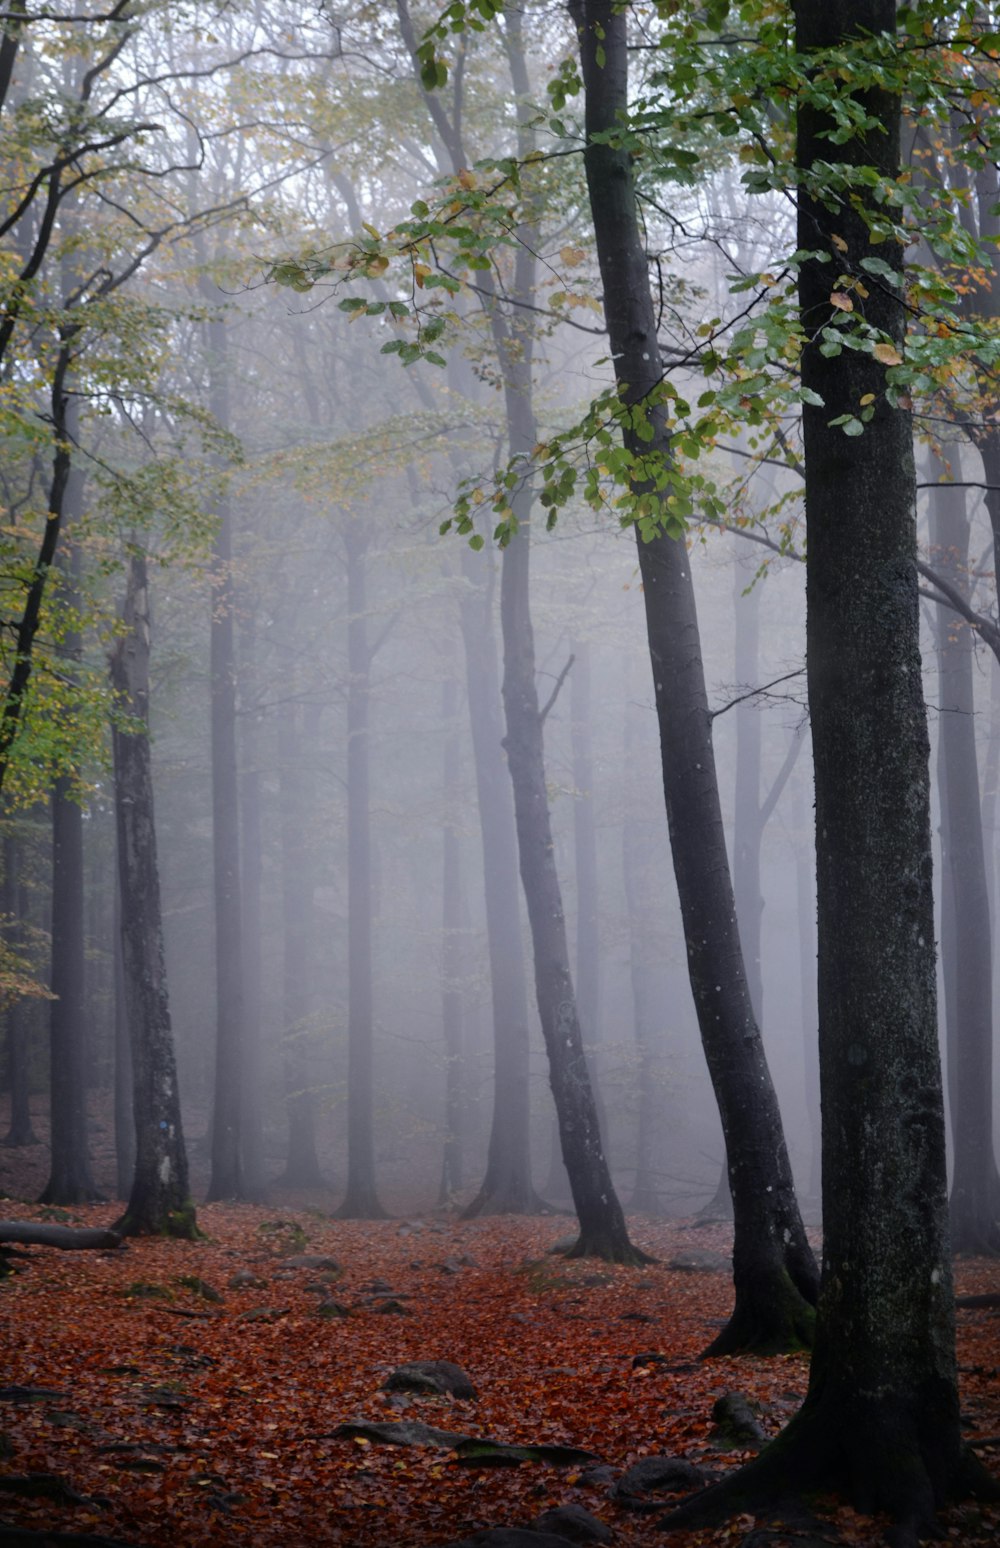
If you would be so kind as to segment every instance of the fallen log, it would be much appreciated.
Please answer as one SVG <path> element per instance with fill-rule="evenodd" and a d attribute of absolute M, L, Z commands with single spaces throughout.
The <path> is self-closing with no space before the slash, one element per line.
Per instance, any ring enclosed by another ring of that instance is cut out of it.
<path fill-rule="evenodd" d="M 24 1245 L 40 1245 L 69 1250 L 118 1248 L 123 1238 L 115 1231 L 99 1228 L 77 1228 L 45 1222 L 10 1220 L 0 1220 L 0 1243 L 14 1243 Z"/>

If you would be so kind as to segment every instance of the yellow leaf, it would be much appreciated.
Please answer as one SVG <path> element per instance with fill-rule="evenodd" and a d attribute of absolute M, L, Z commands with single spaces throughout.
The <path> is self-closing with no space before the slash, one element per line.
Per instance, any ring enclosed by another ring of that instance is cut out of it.
<path fill-rule="evenodd" d="M 902 357 L 891 343 L 881 342 L 875 345 L 874 352 L 875 358 L 888 367 L 902 364 Z"/>
<path fill-rule="evenodd" d="M 475 174 L 468 169 L 462 168 L 458 174 L 458 181 L 463 189 L 470 190 L 477 186 L 477 179 Z"/>
<path fill-rule="evenodd" d="M 861 406 L 867 406 L 875 401 L 875 393 L 866 393 L 859 400 Z"/>
<path fill-rule="evenodd" d="M 831 305 L 846 312 L 852 312 L 854 309 L 854 304 L 850 297 L 844 293 L 834 291 L 829 298 Z"/>
<path fill-rule="evenodd" d="M 363 229 L 373 238 L 380 241 L 380 232 L 373 226 L 366 222 L 362 222 Z"/>
<path fill-rule="evenodd" d="M 561 262 L 568 266 L 575 266 L 583 262 L 586 256 L 585 250 L 581 248 L 568 245 L 561 248 L 560 253 Z"/>
<path fill-rule="evenodd" d="M 418 287 L 423 289 L 425 281 L 432 273 L 432 269 L 428 265 L 418 262 L 413 265 L 414 276 Z"/>
<path fill-rule="evenodd" d="M 831 240 L 835 248 L 840 252 L 846 252 L 848 249 L 848 244 L 843 238 L 836 234 L 831 234 Z"/>

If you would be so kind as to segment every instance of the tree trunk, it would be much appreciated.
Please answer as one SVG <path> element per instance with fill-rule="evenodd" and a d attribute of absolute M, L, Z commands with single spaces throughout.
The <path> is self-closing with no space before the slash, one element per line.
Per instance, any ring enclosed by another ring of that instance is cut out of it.
<path fill-rule="evenodd" d="M 445 1067 L 445 1130 L 439 1203 L 448 1204 L 463 1186 L 463 1069 L 463 1013 L 461 979 L 463 964 L 462 937 L 461 851 L 458 826 L 460 799 L 460 748 L 455 729 L 457 686 L 453 679 L 445 680 L 442 691 L 442 712 L 445 734 L 443 782 L 442 947 L 442 1020 Z"/>
<path fill-rule="evenodd" d="M 367 628 L 366 573 L 368 538 L 361 522 L 350 522 L 345 531 L 348 589 L 348 766 L 347 789 L 348 827 L 348 1153 L 346 1195 L 337 1215 L 342 1219 L 378 1219 L 386 1216 L 377 1194 L 374 1135 L 374 1047 L 372 967 L 372 899 L 369 765 L 370 651 Z"/>
<path fill-rule="evenodd" d="M 810 1343 L 818 1275 L 800 1217 L 777 1104 L 746 984 L 722 821 L 690 563 L 684 539 L 661 532 L 638 546 L 660 735 L 667 816 L 688 954 L 689 973 L 702 1039 L 725 1134 L 730 1186 L 734 1204 L 734 1313 L 706 1354 L 786 1349 Z M 579 29 L 587 125 L 586 169 L 604 292 L 604 307 L 616 373 L 627 402 L 646 402 L 654 439 L 647 443 L 626 432 L 630 451 L 670 458 L 670 437 L 658 388 L 661 372 L 645 252 L 641 240 L 628 152 L 593 137 L 612 131 L 627 107 L 626 21 L 610 0 L 573 0 L 570 10 Z"/>
<path fill-rule="evenodd" d="M 919 653 L 914 474 L 910 414 L 887 400 L 884 368 L 871 354 L 850 348 L 825 357 L 823 329 L 832 319 L 830 265 L 811 259 L 799 270 L 799 302 L 805 332 L 801 381 L 816 397 L 804 407 L 807 538 L 807 664 L 815 766 L 821 1079 L 823 1110 L 824 1269 L 808 1392 L 803 1409 L 754 1465 L 669 1519 L 677 1527 L 708 1519 L 713 1504 L 728 1510 L 798 1490 L 844 1489 L 857 1510 L 887 1512 L 896 1520 L 893 1542 L 906 1545 L 935 1534 L 934 1507 L 969 1480 L 974 1463 L 962 1444 L 955 1366 L 953 1292 L 947 1214 L 944 1119 L 937 1041 L 927 734 Z M 818 198 L 798 188 L 798 246 L 835 254 L 835 268 L 851 270 L 870 250 L 867 216 L 881 210 L 865 185 L 851 182 L 849 196 Z M 795 46 L 820 68 L 824 50 L 841 50 L 848 38 L 894 34 L 895 0 L 797 0 Z M 899 177 L 899 97 L 873 86 L 861 100 L 872 129 L 835 146 L 838 162 L 873 168 L 890 184 Z M 805 100 L 799 106 L 797 165 L 806 171 L 829 161 L 834 118 Z M 883 283 L 865 301 L 865 322 L 903 349 L 905 292 Z M 836 421 L 863 401 L 876 407 L 862 435 L 848 439 Z M 901 274 L 903 249 L 890 239 L 878 251 Z"/>
<path fill-rule="evenodd" d="M 629 775 L 636 759 L 636 711 L 629 702 L 625 707 L 624 780 L 626 806 L 623 821 L 623 879 L 628 919 L 630 980 L 632 993 L 634 1035 L 638 1062 L 638 1110 L 636 1130 L 636 1172 L 629 1206 L 632 1211 L 653 1215 L 663 1212 L 653 1164 L 657 1117 L 657 1097 L 653 1060 L 653 1040 L 662 1020 L 663 1003 L 657 994 L 655 953 L 650 922 L 657 916 L 657 901 L 650 883 L 650 855 L 646 820 L 637 809 L 637 798 L 629 789 Z"/>
<path fill-rule="evenodd" d="M 992 943 L 985 867 L 976 745 L 972 634 L 969 626 L 942 607 L 935 613 L 939 668 L 939 757 L 941 764 L 942 913 L 949 906 L 949 931 L 942 930 L 946 990 L 945 999 L 954 1160 L 950 1209 L 952 1250 L 980 1255 L 1000 1252 L 1000 1227 L 995 1214 L 992 1118 Z M 950 584 L 966 595 L 969 590 L 969 523 L 964 490 L 942 488 L 932 492 L 930 540 L 934 566 Z"/>
<path fill-rule="evenodd" d="M 241 880 L 242 1001 L 243 1011 L 242 1042 L 242 1163 L 245 1197 L 259 1201 L 265 1197 L 267 1186 L 263 1133 L 262 1053 L 262 952 L 261 899 L 263 870 L 261 819 L 261 777 L 259 765 L 259 716 L 256 709 L 255 638 L 251 599 L 246 604 L 250 617 L 242 630 L 240 773 L 239 795 Z"/>
<path fill-rule="evenodd" d="M 234 644 L 234 590 L 232 570 L 232 508 L 227 490 L 218 501 L 211 581 L 210 675 L 211 679 L 211 745 L 216 984 L 216 1048 L 212 1132 L 211 1173 L 207 1197 L 209 1201 L 245 1197 L 242 1161 L 243 995 L 239 861 L 239 813 L 236 738 L 236 668 Z M 214 318 L 208 329 L 211 410 L 220 425 L 229 428 L 228 357 L 225 322 Z"/>
<path fill-rule="evenodd" d="M 647 1257 L 632 1245 L 603 1151 L 594 1099 L 585 1057 L 571 972 L 561 891 L 556 869 L 544 765 L 543 720 L 537 693 L 533 630 L 530 611 L 529 528 L 533 496 L 530 480 L 524 479 L 511 497 L 516 527 L 503 554 L 501 577 L 501 619 L 504 659 L 502 690 L 506 729 L 504 742 L 513 790 L 520 873 L 532 934 L 536 996 L 548 1061 L 550 1082 L 558 1118 L 561 1148 L 581 1232 L 570 1257 L 595 1256 L 618 1262 L 642 1263 Z M 533 336 L 527 314 L 514 307 L 508 316 L 495 301 L 489 312 L 503 380 L 509 455 L 529 460 L 538 438 L 532 403 Z M 525 229 L 515 255 L 511 298 L 529 303 L 534 291 L 535 258 L 531 232 Z M 518 11 L 507 16 L 507 49 L 517 101 L 526 104 L 528 91 Z M 518 153 L 527 155 L 530 140 L 522 126 Z"/>
<path fill-rule="evenodd" d="M 280 781 L 283 925 L 284 929 L 283 984 L 284 1027 L 282 1043 L 289 1140 L 286 1166 L 280 1182 L 293 1188 L 318 1188 L 324 1186 L 316 1149 L 315 1113 L 310 1068 L 310 983 L 315 902 L 314 837 L 310 823 L 316 802 L 305 789 L 304 759 L 310 756 L 298 737 L 296 703 L 290 696 L 281 707 L 277 720 Z"/>
<path fill-rule="evenodd" d="M 121 902 L 122 958 L 132 1060 L 134 1113 L 137 1145 L 135 1167 L 127 1208 L 113 1229 L 124 1235 L 169 1235 L 194 1239 L 198 1234 L 188 1181 L 164 959 L 149 736 L 149 612 L 145 555 L 135 550 L 130 556 L 123 619 L 127 632 L 116 644 L 109 658 L 117 711 L 140 726 L 113 725 L 113 738 L 118 867 Z"/>
<path fill-rule="evenodd" d="M 591 649 L 588 641 L 578 641 L 572 648 L 572 669 L 569 676 L 571 740 L 574 793 L 573 826 L 576 896 L 575 982 L 578 1012 L 604 1147 L 609 1147 L 609 1130 L 599 1071 L 599 1051 L 602 1041 L 601 1008 L 601 984 L 600 905 L 591 726 Z"/>
<path fill-rule="evenodd" d="M 123 963 L 121 886 L 116 864 L 114 891 L 113 945 L 114 1001 L 114 1112 L 116 1168 L 116 1196 L 124 1201 L 130 1196 L 134 1179 L 136 1155 L 136 1128 L 133 1097 L 134 1080 Z"/>
<path fill-rule="evenodd" d="M 30 1026 L 23 997 L 12 997 L 8 1003 L 6 1015 L 7 1070 L 11 1104 L 9 1130 L 3 1141 L 4 1146 L 17 1148 L 38 1143 L 31 1121 L 30 1102 Z M 23 951 L 29 903 L 28 892 L 21 875 L 22 856 L 21 845 L 13 828 L 14 818 L 8 817 L 4 830 L 3 845 L 3 893 L 4 935 L 9 947 L 19 957 Z"/>
<path fill-rule="evenodd" d="M 494 1098 L 486 1171 L 479 1192 L 462 1214 L 467 1219 L 483 1214 L 532 1214 L 544 1207 L 533 1189 L 531 1174 L 529 1116 L 529 1044 L 527 990 L 521 929 L 515 829 L 511 788 L 503 754 L 500 682 L 493 622 L 493 580 L 496 565 L 491 553 L 486 558 L 488 581 L 483 583 L 484 558 L 466 549 L 463 555 L 463 585 L 460 614 L 481 834 L 487 937 L 490 967 L 494 1060 Z"/>

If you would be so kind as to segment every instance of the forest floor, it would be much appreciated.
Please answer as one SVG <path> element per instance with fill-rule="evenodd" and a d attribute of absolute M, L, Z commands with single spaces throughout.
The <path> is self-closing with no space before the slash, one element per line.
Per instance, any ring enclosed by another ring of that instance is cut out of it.
<path fill-rule="evenodd" d="M 446 1213 L 374 1223 L 340 1223 L 317 1209 L 218 1204 L 199 1208 L 202 1241 L 133 1240 L 122 1250 L 69 1252 L 30 1246 L 0 1289 L 0 1428 L 8 1447 L 0 1465 L 0 1541 L 28 1545 L 23 1529 L 160 1548 L 321 1548 L 432 1548 L 496 1526 L 526 1526 L 554 1506 L 581 1505 L 633 1548 L 878 1543 L 882 1527 L 831 1501 L 821 1502 L 822 1527 L 804 1530 L 742 1516 L 723 1530 L 665 1536 L 657 1522 L 668 1499 L 654 1495 L 643 1512 L 612 1499 L 613 1482 L 640 1459 L 669 1454 L 717 1471 L 738 1465 L 749 1453 L 722 1449 L 713 1438 L 712 1404 L 727 1391 L 745 1394 L 768 1435 L 797 1408 L 807 1383 L 804 1357 L 696 1360 L 730 1310 L 729 1228 L 690 1221 L 632 1220 L 633 1237 L 660 1260 L 641 1270 L 567 1261 L 548 1252 L 568 1224 L 556 1219 L 494 1219 L 465 1223 Z M 989 1466 L 1000 1469 L 1000 1314 L 989 1307 L 957 1312 L 962 1398 L 969 1439 Z M 592 1459 L 558 1451 L 521 1459 L 464 1457 L 452 1448 L 384 1444 L 372 1434 L 338 1434 L 341 1424 L 411 1422 L 507 1444 L 581 1449 Z M 453 1360 L 469 1375 L 478 1396 L 465 1400 L 382 1390 L 394 1367 L 417 1360 Z M 943 1523 L 952 1543 L 1000 1542 L 1000 1512 L 967 1505 L 949 1510 Z M 960 1295 L 1000 1290 L 1000 1265 L 972 1260 L 956 1265 Z M 69 1223 L 109 1224 L 117 1207 L 108 1204 L 68 1210 Z M 57 1213 L 7 1200 L 0 1214 L 34 1220 Z M 669 1266 L 682 1254 L 701 1256 L 701 1268 Z"/>

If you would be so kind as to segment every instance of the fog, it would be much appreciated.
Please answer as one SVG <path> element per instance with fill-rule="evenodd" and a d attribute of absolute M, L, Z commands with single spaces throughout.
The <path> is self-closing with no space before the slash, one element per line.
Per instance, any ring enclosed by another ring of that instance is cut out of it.
<path fill-rule="evenodd" d="M 659 732 L 634 532 L 604 474 L 596 510 L 582 498 L 585 474 L 607 451 L 578 445 L 579 482 L 548 531 L 539 473 L 516 464 L 512 484 L 531 512 L 506 548 L 492 534 L 506 507 L 493 499 L 515 450 L 505 389 L 528 350 L 539 465 L 612 380 L 581 170 L 553 158 L 518 218 L 538 245 L 530 295 L 517 297 L 516 245 L 507 233 L 481 268 L 461 267 L 445 236 L 419 249 L 421 270 L 386 237 L 418 202 L 484 188 L 525 128 L 517 119 L 505 50 L 491 34 L 466 36 L 460 88 L 467 159 L 459 162 L 415 73 L 395 6 L 360 6 L 339 16 L 268 6 L 191 12 L 188 34 L 155 8 L 95 78 L 107 114 L 121 92 L 147 128 L 128 154 L 77 152 L 81 188 L 65 200 L 39 285 L 50 306 L 95 308 L 85 343 L 69 362 L 73 422 L 52 425 L 44 393 L 53 344 L 40 322 L 9 371 L 24 417 L 47 427 L 4 471 L 14 592 L 36 536 L 52 444 L 69 434 L 81 486 L 63 520 L 63 568 L 42 631 L 38 732 L 14 766 L 5 821 L 8 937 L 34 984 L 6 991 L 7 1102 L 26 1081 L 34 1141 L 0 1151 L 0 1186 L 41 1190 L 48 1174 L 49 1048 L 53 946 L 50 794 L 79 813 L 83 848 L 82 990 L 60 1002 L 85 1053 L 85 1096 L 95 1188 L 120 1197 L 127 1177 L 126 1004 L 116 932 L 116 847 L 105 669 L 134 549 L 149 556 L 151 758 L 170 1019 L 194 1197 L 212 1187 L 213 1147 L 234 1121 L 240 1195 L 361 1214 L 469 1206 L 488 1172 L 497 1044 L 517 1029 L 498 1025 L 484 860 L 484 798 L 501 820 L 487 840 L 501 869 L 518 863 L 510 782 L 485 785 L 472 720 L 503 773 L 501 573 L 530 530 L 530 603 L 552 840 L 584 1045 L 613 1183 L 626 1208 L 686 1216 L 713 1205 L 726 1153 L 699 1033 L 664 808 Z M 725 511 L 694 509 L 687 526 L 723 813 L 749 978 L 804 1214 L 819 1214 L 812 772 L 805 690 L 805 583 L 796 458 L 775 469 L 773 428 L 749 428 L 705 459 Z M 661 346 L 679 392 L 698 396 L 702 367 L 682 364 L 705 319 L 732 313 L 726 276 L 765 269 L 788 216 L 709 166 L 702 181 L 671 190 L 673 225 L 650 199 L 648 237 L 661 280 Z M 570 1208 L 533 975 L 537 950 L 520 885 L 513 926 L 525 968 L 530 1184 L 550 1206 Z M 992 908 L 1000 716 L 996 661 L 977 643 L 973 691 Z M 84 59 L 41 35 L 21 46 L 11 101 L 52 91 L 59 68 L 79 93 Z M 561 8 L 537 7 L 526 67 L 539 100 L 570 43 Z M 936 768 L 939 600 L 926 600 L 924 671 Z M 236 1057 L 236 1119 L 219 1117 L 219 1038 Z M 40 212 L 29 204 L 13 229 L 22 256 L 38 236 Z M 988 522 L 969 490 L 973 563 L 989 542 Z M 471 532 L 439 530 L 471 490 Z M 115 275 L 114 312 L 101 312 L 103 275 Z M 52 687 L 69 658 L 72 694 Z M 435 8 L 413 6 L 419 35 Z M 427 283 L 462 269 L 453 289 Z"/>

